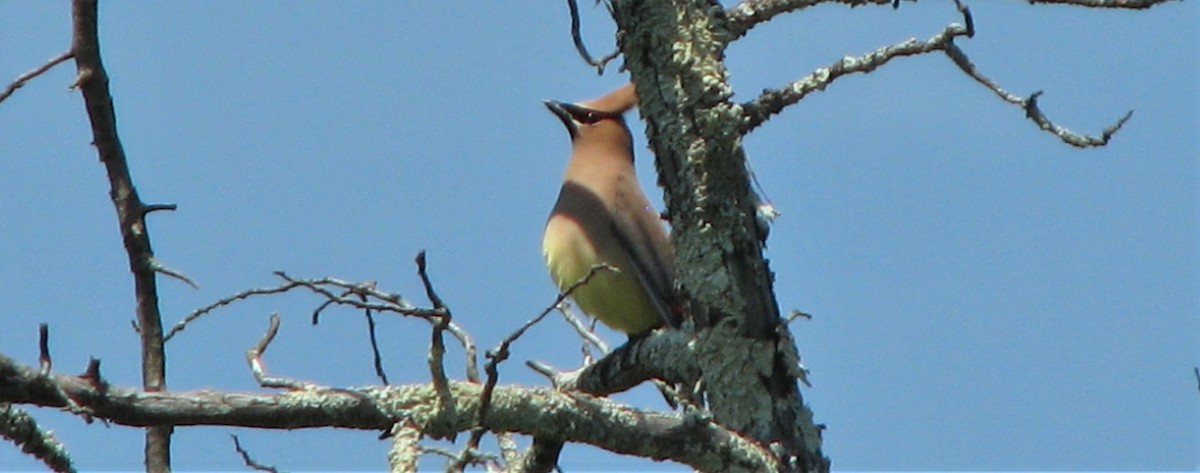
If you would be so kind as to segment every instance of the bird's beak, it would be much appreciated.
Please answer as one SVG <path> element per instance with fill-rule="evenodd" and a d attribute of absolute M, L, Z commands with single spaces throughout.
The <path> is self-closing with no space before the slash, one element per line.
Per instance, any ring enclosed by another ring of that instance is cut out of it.
<path fill-rule="evenodd" d="M 549 110 L 562 121 L 563 125 L 567 128 L 573 140 L 577 133 L 577 126 L 568 108 L 571 105 L 565 103 L 552 100 L 545 100 L 544 103 Z"/>

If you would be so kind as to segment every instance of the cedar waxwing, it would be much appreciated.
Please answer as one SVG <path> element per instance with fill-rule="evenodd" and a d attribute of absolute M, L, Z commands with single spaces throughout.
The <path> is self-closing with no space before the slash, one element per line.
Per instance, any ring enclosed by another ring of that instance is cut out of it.
<path fill-rule="evenodd" d="M 629 84 L 601 98 L 577 104 L 546 101 L 546 105 L 565 125 L 571 137 L 572 151 L 558 199 L 547 221 L 543 243 L 543 252 L 553 281 L 564 291 L 587 275 L 595 264 L 607 264 L 618 271 L 601 270 L 571 294 L 580 309 L 614 329 L 633 336 L 666 324 L 678 326 L 677 301 L 674 295 L 674 253 L 662 221 L 640 187 L 635 174 L 631 134 L 623 118 L 623 113 L 637 104 L 633 86 Z"/>

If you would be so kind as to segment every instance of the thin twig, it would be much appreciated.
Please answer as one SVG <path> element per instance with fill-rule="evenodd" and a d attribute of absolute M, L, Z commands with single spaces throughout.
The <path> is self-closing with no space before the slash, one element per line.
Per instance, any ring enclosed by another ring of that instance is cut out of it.
<path fill-rule="evenodd" d="M 464 349 L 466 361 L 466 377 L 469 381 L 476 382 L 480 381 L 478 370 L 477 357 L 477 348 L 469 334 L 455 323 L 452 321 L 447 323 L 445 330 L 455 337 L 460 343 Z"/>
<path fill-rule="evenodd" d="M 197 283 L 185 274 L 179 271 L 162 264 L 160 260 L 156 258 L 152 258 L 149 264 L 153 270 L 166 276 L 174 278 L 181 281 L 190 286 L 198 291 L 199 287 Z"/>
<path fill-rule="evenodd" d="M 247 466 L 258 471 L 264 471 L 274 473 L 280 473 L 275 467 L 260 463 L 253 459 L 245 449 L 241 446 L 238 435 L 230 434 L 237 452 L 241 457 Z"/>
<path fill-rule="evenodd" d="M 42 65 L 19 76 L 2 91 L 0 91 L 0 103 L 9 97 L 18 89 L 25 85 L 28 81 L 48 71 L 55 66 L 73 58 L 74 54 L 72 50 L 68 50 L 50 59 Z"/>
<path fill-rule="evenodd" d="M 793 309 L 787 318 L 786 322 L 789 323 L 793 322 L 799 319 L 811 320 L 813 318 L 812 314 L 797 309 Z"/>
<path fill-rule="evenodd" d="M 576 0 L 568 0 L 568 4 L 571 18 L 571 29 L 572 39 L 575 46 L 582 59 L 589 65 L 597 69 L 598 74 L 602 75 L 607 64 L 621 54 L 618 48 L 611 53 L 597 60 L 590 55 L 581 37 L 579 9 Z"/>
<path fill-rule="evenodd" d="M 489 361 L 485 365 L 485 371 L 487 378 L 481 394 L 480 407 L 475 420 L 475 426 L 472 430 L 468 443 L 460 457 L 465 461 L 471 457 L 466 453 L 478 450 L 478 446 L 485 432 L 483 426 L 492 402 L 492 394 L 498 382 L 498 365 L 510 357 L 509 347 L 530 328 L 542 320 L 555 309 L 579 287 L 591 280 L 601 270 L 616 271 L 618 269 L 606 264 L 597 264 L 592 266 L 584 276 L 569 286 L 560 294 L 556 298 L 554 302 L 505 338 L 496 348 L 488 351 L 486 355 Z M 452 467 L 461 468 L 465 463 L 457 463 Z"/>
<path fill-rule="evenodd" d="M 1026 0 L 1032 4 L 1056 4 L 1087 7 L 1098 8 L 1121 9 L 1145 9 L 1176 0 Z"/>
<path fill-rule="evenodd" d="M 278 388 L 296 390 L 312 390 L 318 386 L 306 382 L 280 377 L 275 377 L 267 375 L 262 359 L 263 355 L 276 335 L 280 326 L 280 318 L 278 313 L 272 313 L 269 319 L 269 327 L 264 335 L 251 349 L 247 351 L 245 356 L 254 377 L 261 387 L 268 388 Z"/>
<path fill-rule="evenodd" d="M 585 352 L 588 344 L 595 347 L 602 353 L 608 353 L 611 351 L 609 345 L 597 335 L 594 329 L 594 325 L 590 326 L 582 321 L 583 320 L 568 308 L 565 302 L 560 304 L 556 308 L 562 315 L 564 319 L 586 343 L 584 347 Z"/>
<path fill-rule="evenodd" d="M 49 349 L 48 335 L 48 324 L 44 323 L 39 323 L 39 375 L 48 376 L 52 369 L 52 360 Z"/>
<path fill-rule="evenodd" d="M 1034 122 L 1039 128 L 1056 136 L 1065 143 L 1081 148 L 1103 146 L 1107 144 L 1112 136 L 1132 117 L 1133 111 L 1128 112 L 1113 124 L 1101 131 L 1100 137 L 1080 134 L 1056 124 L 1047 118 L 1038 105 L 1038 99 L 1044 91 L 1037 91 L 1026 98 L 1008 92 L 986 76 L 984 76 L 962 50 L 957 45 L 951 44 L 945 50 L 946 54 L 958 68 L 977 82 L 990 90 L 1004 101 L 1015 105 L 1023 109 L 1027 118 Z"/>
<path fill-rule="evenodd" d="M 49 348 L 49 331 L 48 324 L 44 323 L 39 323 L 39 339 L 38 343 L 39 355 L 39 363 L 38 376 L 44 378 L 48 378 L 52 372 L 53 362 Z M 54 391 L 58 398 L 64 401 L 64 410 L 82 416 L 87 423 L 91 423 L 93 414 L 91 410 L 81 407 L 57 385 L 53 384 L 50 388 Z"/>
<path fill-rule="evenodd" d="M 445 348 L 443 333 L 452 316 L 441 298 L 437 294 L 427 273 L 426 251 L 420 250 L 414 259 L 419 277 L 424 287 L 427 297 L 435 310 L 440 310 L 445 315 L 435 320 L 431 320 L 432 324 L 430 347 L 427 356 L 427 363 L 430 370 L 432 382 L 443 406 L 449 406 L 453 401 L 449 386 L 449 381 L 445 372 L 444 360 Z"/>
<path fill-rule="evenodd" d="M 371 309 L 377 312 L 385 311 L 420 317 L 432 316 L 433 311 L 416 309 L 399 295 L 380 292 L 375 289 L 373 283 L 353 283 L 333 278 L 304 280 L 292 278 L 282 271 L 273 273 L 285 281 L 277 287 L 255 288 L 242 291 L 195 310 L 173 326 L 164 338 L 168 340 L 183 330 L 191 323 L 214 310 L 251 297 L 284 293 L 297 288 L 305 288 L 322 295 L 327 299 L 326 304 L 337 304 L 348 305 L 362 309 Z M 349 295 L 365 295 L 383 302 L 381 303 L 366 303 L 358 299 L 345 297 Z M 321 286 L 328 286 L 347 292 L 343 295 L 339 296 Z"/>
<path fill-rule="evenodd" d="M 382 359 L 378 345 L 376 333 L 376 324 L 373 316 L 371 310 L 365 310 L 365 317 L 367 321 L 369 338 L 373 355 L 373 365 L 377 375 L 385 386 L 390 384 L 387 375 L 383 366 Z"/>

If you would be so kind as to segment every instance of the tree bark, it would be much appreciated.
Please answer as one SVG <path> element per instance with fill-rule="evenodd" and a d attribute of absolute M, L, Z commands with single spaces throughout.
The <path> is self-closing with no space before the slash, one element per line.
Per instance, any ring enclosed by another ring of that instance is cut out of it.
<path fill-rule="evenodd" d="M 689 304 L 690 324 L 710 408 L 718 422 L 772 447 L 789 466 L 804 471 L 827 471 L 830 463 L 822 454 L 820 434 L 798 390 L 799 356 L 779 312 L 772 286 L 772 275 L 762 255 L 763 244 L 756 222 L 757 199 L 751 191 L 739 129 L 742 118 L 741 107 L 733 103 L 722 56 L 729 32 L 724 10 L 718 3 L 701 0 L 650 1 L 617 0 L 612 3 L 623 54 L 635 83 L 671 221 L 677 258 L 678 283 Z"/>

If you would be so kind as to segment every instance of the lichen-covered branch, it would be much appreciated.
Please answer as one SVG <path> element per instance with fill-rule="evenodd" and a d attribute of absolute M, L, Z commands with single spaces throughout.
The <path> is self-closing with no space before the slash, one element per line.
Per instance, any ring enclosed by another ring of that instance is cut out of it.
<path fill-rule="evenodd" d="M 116 424 L 137 427 L 155 425 L 216 425 L 274 429 L 289 429 L 331 427 L 370 430 L 391 430 L 397 422 L 410 422 L 426 437 L 443 438 L 472 429 L 479 420 L 483 387 L 476 383 L 450 381 L 453 403 L 443 404 L 431 384 L 349 388 L 317 387 L 274 394 L 218 392 L 209 390 L 182 392 L 151 392 L 94 383 L 84 378 L 64 375 L 38 376 L 37 370 L 0 354 L 0 401 L 59 408 L 67 404 L 58 393 L 64 393 L 99 418 Z M 782 467 L 764 448 L 718 425 L 701 418 L 633 409 L 599 397 L 540 388 L 496 385 L 483 427 L 492 432 L 510 432 L 588 444 L 618 453 L 679 462 L 704 471 L 779 471 Z"/>
<path fill-rule="evenodd" d="M 63 473 L 76 471 L 73 466 L 69 455 L 64 446 L 48 431 L 42 429 L 29 414 L 7 402 L 0 402 L 0 437 L 8 440 L 13 443 L 24 452 L 38 459 L 52 471 Z"/>
<path fill-rule="evenodd" d="M 769 117 L 798 102 L 812 92 L 822 91 L 832 83 L 842 77 L 853 74 L 871 72 L 898 57 L 919 55 L 937 51 L 944 51 L 952 46 L 955 37 L 972 35 L 970 16 L 964 11 L 966 25 L 955 23 L 948 25 L 941 31 L 927 40 L 922 41 L 912 38 L 900 43 L 884 47 L 862 56 L 853 57 L 849 56 L 843 58 L 779 89 L 765 91 L 758 97 L 742 106 L 743 121 L 740 129 L 741 133 L 746 134 L 766 121 Z"/>
<path fill-rule="evenodd" d="M 675 384 L 693 385 L 700 379 L 700 370 L 694 353 L 689 346 L 690 337 L 681 331 L 673 330 L 659 330 L 648 336 L 633 340 L 619 347 L 596 362 L 576 371 L 567 373 L 555 373 L 538 364 L 531 364 L 532 368 L 549 376 L 558 388 L 567 391 L 577 391 L 594 395 L 603 396 L 627 390 L 647 380 L 656 379 Z"/>
<path fill-rule="evenodd" d="M 729 21 L 729 32 L 728 41 L 732 41 L 746 34 L 749 30 L 782 14 L 798 11 L 813 6 L 824 3 L 839 3 L 854 7 L 871 4 L 878 5 L 894 5 L 895 0 L 745 0 L 729 8 L 726 13 Z"/>
<path fill-rule="evenodd" d="M 732 92 L 722 59 L 729 26 L 723 8 L 718 3 L 701 0 L 662 2 L 614 0 L 614 15 L 622 36 L 622 49 L 637 89 L 640 110 L 647 123 L 647 132 L 665 192 L 676 252 L 679 283 L 689 303 L 690 320 L 684 325 L 695 332 L 695 356 L 702 372 L 709 406 L 717 422 L 775 449 L 790 469 L 825 472 L 830 464 L 821 452 L 819 433 L 799 393 L 794 370 L 787 363 L 798 358 L 794 344 L 782 343 L 778 332 L 781 321 L 756 222 L 756 199 L 751 191 L 741 141 L 741 107 L 729 102 Z"/>

